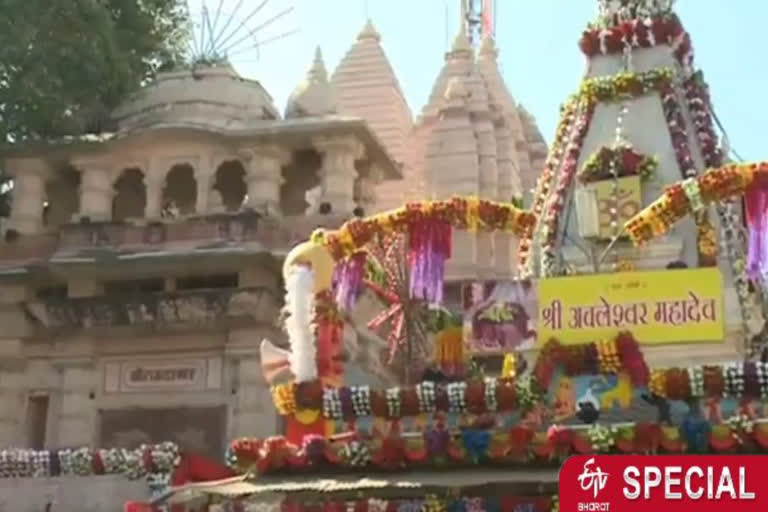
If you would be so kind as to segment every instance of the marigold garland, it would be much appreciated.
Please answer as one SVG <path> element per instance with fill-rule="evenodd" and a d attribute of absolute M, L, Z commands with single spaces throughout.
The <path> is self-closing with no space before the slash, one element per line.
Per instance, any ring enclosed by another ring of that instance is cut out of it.
<path fill-rule="evenodd" d="M 404 207 L 365 218 L 350 220 L 335 231 L 319 229 L 312 234 L 311 239 L 314 243 L 325 245 L 337 261 L 354 254 L 372 240 L 375 236 L 409 232 L 413 226 L 427 222 L 446 222 L 456 229 L 475 231 L 506 231 L 520 236 L 529 230 L 535 221 L 534 215 L 509 203 L 503 203 L 475 198 L 456 197 L 443 201 L 425 201 L 408 204 Z"/>
<path fill-rule="evenodd" d="M 654 238 L 666 234 L 674 224 L 693 211 L 693 205 L 685 193 L 682 182 L 677 182 L 667 187 L 662 196 L 625 223 L 625 228 L 635 245 L 642 245 Z M 761 186 L 768 181 L 768 162 L 747 164 L 733 164 L 709 170 L 696 179 L 701 200 L 705 206 L 744 194 L 749 186 Z"/>
<path fill-rule="evenodd" d="M 598 102 L 615 102 L 625 99 L 632 99 L 653 92 L 659 91 L 670 83 L 675 74 L 671 68 L 659 68 L 643 72 L 622 72 L 609 76 L 588 78 L 582 82 L 578 95 L 582 99 L 594 104 Z"/>
<path fill-rule="evenodd" d="M 615 340 L 603 340 L 596 343 L 600 367 L 600 373 L 606 374 L 617 373 L 621 370 L 621 360 Z"/>

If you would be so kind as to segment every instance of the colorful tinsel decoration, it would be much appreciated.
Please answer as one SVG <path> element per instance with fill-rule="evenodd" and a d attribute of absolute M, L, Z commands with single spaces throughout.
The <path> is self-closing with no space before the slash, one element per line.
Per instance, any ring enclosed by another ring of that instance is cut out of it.
<path fill-rule="evenodd" d="M 333 280 L 333 287 L 336 303 L 341 311 L 348 312 L 352 310 L 362 285 L 365 269 L 367 254 L 362 251 L 358 251 L 342 261 L 337 263 L 334 269 Z"/>
<path fill-rule="evenodd" d="M 412 298 L 425 301 L 432 305 L 442 304 L 445 263 L 451 254 L 451 226 L 447 222 L 429 219 L 412 225 L 409 233 L 408 256 L 410 271 L 410 294 Z"/>

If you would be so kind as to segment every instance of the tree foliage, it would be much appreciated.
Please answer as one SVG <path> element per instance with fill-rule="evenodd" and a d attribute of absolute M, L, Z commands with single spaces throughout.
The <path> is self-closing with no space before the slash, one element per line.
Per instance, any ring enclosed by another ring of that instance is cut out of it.
<path fill-rule="evenodd" d="M 189 32 L 186 0 L 0 0 L 0 137 L 0 142 L 13 143 L 29 139 L 43 139 L 109 130 L 109 113 L 122 101 L 160 70 L 181 63 Z"/>

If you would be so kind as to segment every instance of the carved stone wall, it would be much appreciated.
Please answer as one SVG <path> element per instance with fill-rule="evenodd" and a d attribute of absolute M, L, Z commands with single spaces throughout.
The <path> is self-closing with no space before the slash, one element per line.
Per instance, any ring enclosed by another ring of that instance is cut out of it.
<path fill-rule="evenodd" d="M 274 323 L 279 307 L 279 299 L 271 288 L 260 288 L 209 290 L 187 292 L 127 295 L 88 297 L 51 300 L 43 302 L 28 302 L 26 306 L 27 312 L 43 329 L 88 329 L 103 327 L 149 324 L 159 326 L 178 324 L 186 324 L 197 327 L 227 321 L 239 321 L 266 324 Z"/>

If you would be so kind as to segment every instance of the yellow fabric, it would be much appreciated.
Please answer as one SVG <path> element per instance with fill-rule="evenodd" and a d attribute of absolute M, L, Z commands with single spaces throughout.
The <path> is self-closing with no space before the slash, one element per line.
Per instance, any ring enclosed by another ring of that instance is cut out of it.
<path fill-rule="evenodd" d="M 504 358 L 502 372 L 502 377 L 516 377 L 516 354 L 512 353 L 507 353 Z"/>
<path fill-rule="evenodd" d="M 435 340 L 435 362 L 438 364 L 446 363 L 455 364 L 461 363 L 464 359 L 463 342 L 463 328 L 459 326 L 445 329 L 437 334 Z"/>
<path fill-rule="evenodd" d="M 326 247 L 310 242 L 305 242 L 293 248 L 286 258 L 283 267 L 283 277 L 285 278 L 290 275 L 294 266 L 303 264 L 311 266 L 315 279 L 315 285 L 314 289 L 315 293 L 320 293 L 331 288 L 333 272 L 335 263 L 330 253 Z"/>
<path fill-rule="evenodd" d="M 301 410 L 297 410 L 294 415 L 297 421 L 305 425 L 309 425 L 315 423 L 320 415 L 320 410 L 303 409 Z"/>

